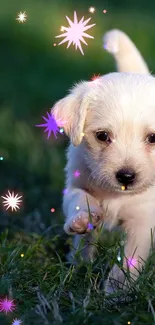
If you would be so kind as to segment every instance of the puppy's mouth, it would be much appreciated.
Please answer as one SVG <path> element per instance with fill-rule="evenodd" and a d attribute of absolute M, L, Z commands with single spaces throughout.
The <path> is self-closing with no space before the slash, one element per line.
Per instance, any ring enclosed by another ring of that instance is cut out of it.
<path fill-rule="evenodd" d="M 140 193 L 146 190 L 152 184 L 148 183 L 143 183 L 140 181 L 133 184 L 123 185 L 125 184 L 119 184 L 114 181 L 115 182 L 107 182 L 103 181 L 105 182 L 100 183 L 100 187 L 101 185 L 103 189 L 105 189 L 109 192 L 115 192 L 125 194 L 123 195 L 129 194 L 133 195 L 139 193 Z"/>
<path fill-rule="evenodd" d="M 120 193 L 124 192 L 124 194 L 127 193 L 125 194 L 129 193 L 131 194 L 135 194 L 145 191 L 148 187 L 149 186 L 145 186 L 143 185 L 142 187 L 138 187 L 129 185 L 128 186 L 126 185 L 122 185 L 122 186 L 115 188 L 117 192 L 121 192 Z"/>
<path fill-rule="evenodd" d="M 134 188 L 128 185 L 129 186 L 125 185 L 123 185 L 118 187 L 117 186 L 116 191 L 121 192 L 127 192 L 125 193 L 129 192 L 133 192 L 136 190 Z"/>
<path fill-rule="evenodd" d="M 123 194 L 124 192 L 124 196 L 126 194 L 134 194 L 139 192 L 139 189 L 134 188 L 130 186 L 127 186 L 123 185 L 119 187 L 115 187 L 114 191 L 118 192 Z"/>
<path fill-rule="evenodd" d="M 119 191 L 124 192 L 133 192 L 139 190 L 135 187 L 137 186 L 131 185 L 123 185 L 119 187 Z"/>

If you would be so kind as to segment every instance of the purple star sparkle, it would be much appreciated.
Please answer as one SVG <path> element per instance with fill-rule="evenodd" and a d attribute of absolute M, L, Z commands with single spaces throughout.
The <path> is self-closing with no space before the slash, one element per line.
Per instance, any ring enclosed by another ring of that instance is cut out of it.
<path fill-rule="evenodd" d="M 128 267 L 134 267 L 136 264 L 137 260 L 134 258 L 129 258 L 127 261 Z"/>
<path fill-rule="evenodd" d="M 65 196 L 68 192 L 68 189 L 66 188 L 63 189 L 63 193 Z"/>
<path fill-rule="evenodd" d="M 93 224 L 89 223 L 88 224 L 87 228 L 90 230 L 93 230 L 94 228 Z"/>
<path fill-rule="evenodd" d="M 42 116 L 42 117 L 46 122 L 45 124 L 35 125 L 37 127 L 46 127 L 45 131 L 43 132 L 47 132 L 48 130 L 48 138 L 47 136 L 48 140 L 50 136 L 53 131 L 54 136 L 57 138 L 57 132 L 61 133 L 58 127 L 58 124 L 59 124 L 60 127 L 60 123 L 58 123 L 60 121 L 56 121 L 53 115 L 47 112 L 47 116 L 49 117 L 46 117 Z"/>
<path fill-rule="evenodd" d="M 5 312 L 7 314 L 8 312 L 12 312 L 15 308 L 15 305 L 14 300 L 9 300 L 6 296 L 6 298 L 0 300 L 0 312 Z"/>
<path fill-rule="evenodd" d="M 77 169 L 76 172 L 75 170 L 73 174 L 75 178 L 78 178 L 80 175 L 80 173 Z"/>
<path fill-rule="evenodd" d="M 14 319 L 12 325 L 18 325 L 22 324 L 22 321 L 18 319 Z"/>

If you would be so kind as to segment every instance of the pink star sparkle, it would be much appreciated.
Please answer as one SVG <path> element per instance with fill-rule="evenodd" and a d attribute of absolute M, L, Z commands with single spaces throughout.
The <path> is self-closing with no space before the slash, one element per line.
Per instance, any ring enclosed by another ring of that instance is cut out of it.
<path fill-rule="evenodd" d="M 99 83 L 100 74 L 96 75 L 95 75 L 91 78 L 91 82 L 92 81 L 97 84 Z"/>
<path fill-rule="evenodd" d="M 84 55 L 84 53 L 80 42 L 82 42 L 87 45 L 88 45 L 84 39 L 84 37 L 90 38 L 94 38 L 94 37 L 84 32 L 89 29 L 95 25 L 95 24 L 90 25 L 86 26 L 88 22 L 89 22 L 91 18 L 88 18 L 88 19 L 84 21 L 84 17 L 83 16 L 79 22 L 78 21 L 76 11 L 74 11 L 74 21 L 73 23 L 67 15 L 66 18 L 69 24 L 69 27 L 64 27 L 64 25 L 62 31 L 66 31 L 66 32 L 60 35 L 56 36 L 56 38 L 65 37 L 65 39 L 61 41 L 58 45 L 60 45 L 68 41 L 67 49 L 73 43 L 74 46 L 75 44 L 75 49 L 79 48 L 80 52 L 81 50 L 82 55 Z"/>
<path fill-rule="evenodd" d="M 7 314 L 8 312 L 12 312 L 15 308 L 14 300 L 11 300 L 7 299 L 7 296 L 5 299 L 1 299 L 0 302 L 0 312 L 5 312 Z"/>
<path fill-rule="evenodd" d="M 77 169 L 74 173 L 74 177 L 76 177 L 76 178 L 80 176 L 80 173 Z"/>
<path fill-rule="evenodd" d="M 37 127 L 46 127 L 45 131 L 43 132 L 47 132 L 48 130 L 48 137 L 47 137 L 48 139 L 53 131 L 54 136 L 57 138 L 57 132 L 61 133 L 58 126 L 63 126 L 64 123 L 60 122 L 61 121 L 56 121 L 55 117 L 51 114 L 47 112 L 47 117 L 42 116 L 42 118 L 47 122 L 44 124 L 34 125 Z"/>
<path fill-rule="evenodd" d="M 136 261 L 137 262 L 135 258 L 129 258 L 127 261 L 128 268 L 129 267 L 134 267 L 136 265 Z"/>

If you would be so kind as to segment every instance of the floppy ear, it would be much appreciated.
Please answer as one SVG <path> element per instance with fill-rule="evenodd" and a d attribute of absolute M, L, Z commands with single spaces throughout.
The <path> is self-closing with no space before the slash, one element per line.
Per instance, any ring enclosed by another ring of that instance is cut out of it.
<path fill-rule="evenodd" d="M 83 137 L 82 131 L 83 132 L 86 116 L 89 103 L 89 95 L 88 97 L 89 83 L 91 82 L 81 82 L 81 83 L 77 85 L 72 89 L 70 94 L 65 97 L 57 102 L 54 106 L 51 112 L 53 115 L 58 125 L 62 125 L 65 132 L 70 138 L 74 146 L 78 146 L 81 142 Z"/>

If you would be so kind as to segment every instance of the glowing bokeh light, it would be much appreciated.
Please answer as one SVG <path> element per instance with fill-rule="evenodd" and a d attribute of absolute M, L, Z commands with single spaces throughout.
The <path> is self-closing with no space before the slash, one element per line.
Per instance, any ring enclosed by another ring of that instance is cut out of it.
<path fill-rule="evenodd" d="M 90 230 L 93 230 L 94 228 L 93 224 L 89 223 L 88 224 L 87 228 Z"/>
<path fill-rule="evenodd" d="M 78 178 L 80 176 L 80 172 L 77 170 L 73 172 L 75 173 L 73 174 L 75 178 Z"/>
<path fill-rule="evenodd" d="M 89 10 L 90 13 L 94 13 L 95 11 L 95 7 L 90 7 Z"/>
<path fill-rule="evenodd" d="M 66 188 L 64 189 L 63 190 L 63 195 L 66 195 L 68 193 L 68 189 Z"/>
<path fill-rule="evenodd" d="M 128 267 L 135 267 L 135 266 L 137 262 L 137 260 L 136 259 L 132 257 L 132 258 L 127 259 L 127 263 Z"/>
<path fill-rule="evenodd" d="M 61 26 L 60 31 L 63 31 L 61 32 L 65 31 L 65 27 L 63 26 Z"/>

